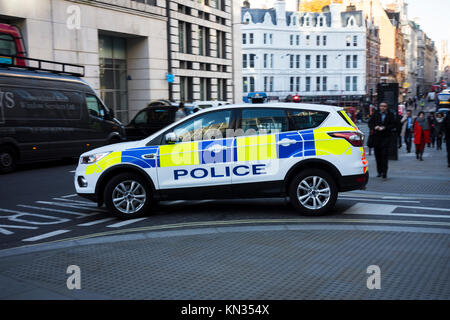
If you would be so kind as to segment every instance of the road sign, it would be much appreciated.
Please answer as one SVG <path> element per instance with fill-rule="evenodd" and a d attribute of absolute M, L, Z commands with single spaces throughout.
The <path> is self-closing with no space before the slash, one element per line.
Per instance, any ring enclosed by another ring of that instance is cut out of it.
<path fill-rule="evenodd" d="M 174 81 L 174 75 L 172 74 L 167 74 L 166 77 L 168 83 L 173 83 Z"/>

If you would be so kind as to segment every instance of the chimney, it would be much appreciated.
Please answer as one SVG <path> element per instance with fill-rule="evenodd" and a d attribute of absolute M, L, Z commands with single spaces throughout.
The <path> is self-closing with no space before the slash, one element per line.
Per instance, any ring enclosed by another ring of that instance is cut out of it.
<path fill-rule="evenodd" d="M 285 1 L 283 0 L 276 0 L 274 4 L 274 8 L 276 13 L 277 25 L 280 26 L 286 26 L 286 16 Z"/>
<path fill-rule="evenodd" d="M 330 3 L 331 20 L 331 27 L 333 28 L 342 26 L 341 21 L 341 15 L 342 7 L 340 3 Z"/>

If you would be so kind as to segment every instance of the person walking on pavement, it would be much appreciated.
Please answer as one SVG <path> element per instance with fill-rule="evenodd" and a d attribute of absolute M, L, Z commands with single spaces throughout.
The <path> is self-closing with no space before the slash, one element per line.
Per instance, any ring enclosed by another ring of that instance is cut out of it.
<path fill-rule="evenodd" d="M 387 103 L 383 102 L 380 104 L 380 108 L 379 112 L 374 113 L 369 122 L 369 126 L 370 130 L 373 130 L 373 143 L 375 154 L 376 161 L 377 165 L 378 177 L 383 177 L 383 179 L 387 179 L 388 163 L 388 154 L 391 143 L 392 135 L 392 131 L 396 126 L 397 124 L 393 114 L 388 111 L 388 107 Z"/>
<path fill-rule="evenodd" d="M 449 111 L 446 115 L 446 116 L 443 123 L 444 123 L 444 128 L 446 145 L 447 152 L 448 166 L 450 169 L 450 113 Z"/>
<path fill-rule="evenodd" d="M 432 111 L 428 117 L 428 120 L 430 128 L 430 137 L 431 147 L 435 148 L 434 147 L 436 138 L 435 131 L 435 119 L 434 114 Z M 428 147 L 430 147 L 430 143 L 428 143 Z"/>
<path fill-rule="evenodd" d="M 179 107 L 175 115 L 175 122 L 179 120 L 180 120 L 186 116 L 186 114 L 184 108 L 184 103 L 182 102 L 180 102 Z"/>
<path fill-rule="evenodd" d="M 437 150 L 442 150 L 442 141 L 444 134 L 444 118 L 442 113 L 440 112 L 439 111 L 436 115 L 435 130 L 436 140 L 436 144 Z"/>
<path fill-rule="evenodd" d="M 430 142 L 430 128 L 429 123 L 425 117 L 424 111 L 420 111 L 415 121 L 414 126 L 414 143 L 416 146 L 416 158 L 421 161 L 423 161 L 423 155 L 424 149 L 426 144 Z"/>
<path fill-rule="evenodd" d="M 401 120 L 402 127 L 401 131 L 401 135 L 404 139 L 405 144 L 407 149 L 407 153 L 411 153 L 412 135 L 412 130 L 414 121 L 413 119 L 411 110 L 408 110 Z"/>

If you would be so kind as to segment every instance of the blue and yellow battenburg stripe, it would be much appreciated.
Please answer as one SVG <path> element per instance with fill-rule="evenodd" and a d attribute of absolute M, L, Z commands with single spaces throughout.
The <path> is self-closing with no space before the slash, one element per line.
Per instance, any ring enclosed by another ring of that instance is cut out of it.
<path fill-rule="evenodd" d="M 231 162 L 258 161 L 296 157 L 302 157 L 328 155 L 352 155 L 351 145 L 344 139 L 336 139 L 329 136 L 327 132 L 351 131 L 356 129 L 345 127 L 327 127 L 311 130 L 254 136 L 249 136 L 206 141 L 188 142 L 168 145 L 134 148 L 119 152 L 113 152 L 95 163 L 87 166 L 86 171 L 87 175 L 101 172 L 114 165 L 125 163 L 133 164 L 142 168 L 170 167 Z M 155 156 L 152 158 L 144 157 L 151 154 Z M 290 143 L 282 143 L 286 140 Z"/>

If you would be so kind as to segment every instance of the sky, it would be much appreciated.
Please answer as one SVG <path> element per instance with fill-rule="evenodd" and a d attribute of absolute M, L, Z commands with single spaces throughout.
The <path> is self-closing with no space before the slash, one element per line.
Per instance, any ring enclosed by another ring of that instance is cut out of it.
<path fill-rule="evenodd" d="M 450 0 L 405 0 L 408 4 L 408 18 L 411 20 L 418 17 L 418 22 L 421 27 L 426 33 L 435 42 L 438 52 L 440 48 L 440 40 L 448 40 L 450 45 Z M 260 7 L 264 5 L 271 8 L 274 0 L 250 0 L 251 6 L 254 7 Z M 286 0 L 287 11 L 293 11 L 297 2 L 296 0 Z"/>

